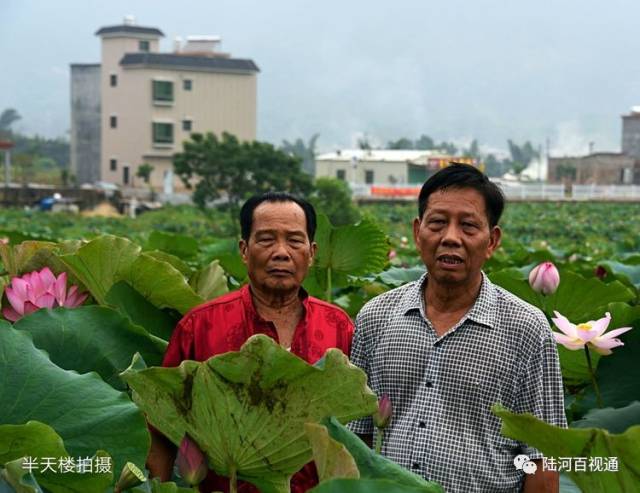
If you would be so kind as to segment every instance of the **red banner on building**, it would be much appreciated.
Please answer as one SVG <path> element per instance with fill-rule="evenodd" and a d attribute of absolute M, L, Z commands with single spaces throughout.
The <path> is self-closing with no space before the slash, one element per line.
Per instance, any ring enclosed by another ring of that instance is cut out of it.
<path fill-rule="evenodd" d="M 392 187 L 376 186 L 372 186 L 370 191 L 372 196 L 387 197 L 404 197 L 409 196 L 418 197 L 421 187 Z"/>

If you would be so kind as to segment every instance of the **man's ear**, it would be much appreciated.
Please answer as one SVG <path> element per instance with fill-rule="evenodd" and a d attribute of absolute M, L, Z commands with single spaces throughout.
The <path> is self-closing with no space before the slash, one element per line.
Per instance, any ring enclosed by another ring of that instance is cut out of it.
<path fill-rule="evenodd" d="M 487 254 L 487 259 L 491 257 L 493 254 L 499 247 L 501 243 L 502 232 L 500 227 L 496 225 L 491 229 L 490 234 L 490 241 Z"/>
<path fill-rule="evenodd" d="M 417 247 L 418 243 L 418 236 L 420 228 L 421 220 L 419 217 L 415 217 L 413 221 L 413 233 L 414 243 Z"/>
<path fill-rule="evenodd" d="M 317 243 L 315 242 L 311 242 L 310 249 L 310 258 L 309 265 L 310 267 L 313 263 L 315 256 L 317 252 Z"/>
<path fill-rule="evenodd" d="M 248 246 L 247 242 L 243 239 L 240 239 L 238 244 L 240 253 L 242 260 L 245 265 L 247 264 L 247 250 Z"/>

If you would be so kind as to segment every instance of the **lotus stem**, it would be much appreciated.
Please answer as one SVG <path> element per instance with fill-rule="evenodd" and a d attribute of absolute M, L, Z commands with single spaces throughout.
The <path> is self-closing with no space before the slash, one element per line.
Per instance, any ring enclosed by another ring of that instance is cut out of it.
<path fill-rule="evenodd" d="M 327 281 L 326 300 L 327 302 L 331 302 L 332 285 L 332 281 L 331 274 L 332 269 L 329 267 L 327 270 Z"/>
<path fill-rule="evenodd" d="M 230 473 L 231 473 L 229 477 L 230 488 L 229 493 L 236 493 L 238 492 L 237 487 L 237 472 L 235 467 L 231 467 L 230 469 Z"/>
<path fill-rule="evenodd" d="M 591 359 L 589 350 L 588 345 L 585 344 L 584 348 L 589 371 L 593 387 L 595 392 L 597 405 L 599 408 L 603 408 L 603 402 L 599 388 L 597 382 Z"/>
<path fill-rule="evenodd" d="M 376 428 L 375 447 L 375 452 L 379 455 L 381 454 L 382 444 L 383 435 L 384 431 L 380 428 Z"/>

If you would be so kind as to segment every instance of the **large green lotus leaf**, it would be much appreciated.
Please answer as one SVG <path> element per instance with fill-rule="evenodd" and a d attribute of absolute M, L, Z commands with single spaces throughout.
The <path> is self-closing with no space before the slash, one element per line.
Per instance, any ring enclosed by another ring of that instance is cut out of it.
<path fill-rule="evenodd" d="M 177 368 L 152 368 L 141 370 L 128 369 L 121 375 L 133 390 L 133 398 L 147 415 L 149 422 L 178 445 L 185 433 L 189 433 L 207 455 L 211 467 L 218 473 L 228 477 L 236 470 L 238 477 L 253 483 L 265 493 L 288 491 L 289 477 L 311 459 L 311 450 L 304 431 L 304 423 L 317 422 L 328 415 L 336 415 L 342 422 L 372 414 L 377 408 L 376 397 L 366 385 L 366 374 L 349 363 L 347 357 L 336 349 L 329 350 L 314 367 L 282 348 L 272 339 L 261 334 L 250 338 L 239 352 L 227 353 L 211 358 L 206 362 L 185 361 Z"/>
<path fill-rule="evenodd" d="M 610 272 L 616 276 L 623 276 L 631 285 L 640 290 L 640 265 L 636 264 L 631 264 L 614 261 L 608 260 L 610 261 L 602 261 L 598 263 L 606 268 Z"/>
<path fill-rule="evenodd" d="M 28 423 L 20 425 L 0 425 L 0 466 L 9 462 L 25 456 L 42 457 L 51 457 L 64 448 L 63 442 L 59 435 L 49 425 L 35 421 L 29 421 Z"/>
<path fill-rule="evenodd" d="M 560 493 L 582 493 L 580 489 L 564 472 L 559 475 L 559 489 Z"/>
<path fill-rule="evenodd" d="M 618 472 L 606 471 L 588 471 L 583 472 L 567 471 L 568 476 L 584 491 L 589 492 L 601 491 L 611 493 L 636 491 L 640 480 L 640 426 L 633 426 L 624 433 L 615 435 L 605 430 L 596 428 L 574 429 L 564 429 L 550 425 L 529 414 L 514 414 L 496 403 L 491 410 L 502 419 L 502 434 L 509 438 L 523 442 L 538 449 L 547 457 L 617 457 L 619 468 Z"/>
<path fill-rule="evenodd" d="M 180 317 L 175 317 L 165 311 L 158 309 L 126 282 L 120 281 L 113 285 L 105 297 L 108 304 L 116 308 L 124 315 L 130 318 L 132 322 L 145 328 L 149 333 L 162 339 L 168 341 Z"/>
<path fill-rule="evenodd" d="M 145 245 L 144 250 L 160 250 L 176 256 L 183 259 L 187 259 L 192 258 L 198 254 L 199 246 L 197 240 L 192 237 L 178 234 L 159 231 L 153 231 L 150 235 L 148 240 Z"/>
<path fill-rule="evenodd" d="M 568 271 L 562 270 L 560 274 L 561 281 L 557 290 L 554 294 L 545 297 L 534 292 L 529 286 L 527 281 L 513 275 L 513 270 L 495 272 L 490 276 L 491 280 L 526 301 L 542 309 L 551 318 L 555 309 L 574 323 L 586 322 L 594 315 L 601 312 L 598 318 L 604 315 L 604 308 L 607 304 L 615 302 L 627 302 L 634 299 L 634 293 L 618 281 L 606 284 L 596 278 L 587 279 Z"/>
<path fill-rule="evenodd" d="M 331 437 L 345 446 L 356 462 L 362 479 L 389 480 L 396 484 L 419 489 L 419 491 L 438 493 L 444 493 L 443 489 L 438 483 L 427 481 L 421 477 L 403 468 L 394 462 L 376 453 L 357 436 L 333 417 L 323 419 L 322 424 L 326 427 Z"/>
<path fill-rule="evenodd" d="M 0 468 L 0 493 L 43 493 L 43 491 L 32 472 L 27 473 L 22 467 L 21 461 L 14 461 L 6 464 L 4 468 Z"/>
<path fill-rule="evenodd" d="M 389 286 L 397 287 L 420 279 L 426 271 L 423 266 L 414 266 L 416 267 L 406 268 L 393 267 L 377 275 L 377 279 L 381 282 Z"/>
<path fill-rule="evenodd" d="M 179 487 L 173 482 L 162 482 L 157 478 L 153 478 L 153 479 L 131 489 L 131 493 L 194 493 L 195 490 L 191 488 Z"/>
<path fill-rule="evenodd" d="M 23 425 L 0 425 L 0 466 L 16 460 L 16 464 L 7 467 L 6 477 L 13 484 L 19 484 L 28 471 L 22 468 L 22 458 L 27 457 L 37 458 L 40 462 L 43 457 L 56 458 L 55 472 L 48 470 L 42 473 L 39 466 L 34 469 L 33 475 L 38 484 L 51 493 L 70 493 L 103 492 L 113 482 L 113 470 L 107 472 L 85 473 L 69 472 L 61 473 L 58 468 L 57 459 L 71 456 L 65 448 L 61 437 L 48 425 L 35 421 L 30 421 Z M 94 465 L 96 457 L 109 458 L 100 460 L 110 460 L 110 456 L 101 450 L 91 458 Z"/>
<path fill-rule="evenodd" d="M 335 272 L 356 276 L 382 271 L 388 259 L 389 243 L 385 234 L 375 223 L 365 220 L 355 225 L 350 225 L 333 228 L 325 214 L 319 214 L 315 240 L 319 246 L 314 263 L 318 269 L 330 269 Z"/>
<path fill-rule="evenodd" d="M 24 241 L 17 245 L 13 245 L 0 243 L 0 255 L 4 268 L 11 277 L 19 275 L 24 271 L 24 267 L 31 258 L 41 249 L 52 250 L 56 248 L 58 244 L 48 241 Z M 1 234 L 0 236 L 5 236 Z"/>
<path fill-rule="evenodd" d="M 411 486 L 385 479 L 334 479 L 321 483 L 309 491 L 309 493 L 418 493 L 441 492 L 445 491 L 440 488 L 439 489 Z"/>
<path fill-rule="evenodd" d="M 106 295 L 112 285 L 121 280 L 126 280 L 132 266 L 140 252 L 140 247 L 127 239 L 109 235 L 105 235 L 89 242 L 72 254 L 63 255 L 59 257 L 90 292 L 95 299 L 101 304 L 106 304 Z"/>
<path fill-rule="evenodd" d="M 32 420 L 47 423 L 61 436 L 68 451 L 75 456 L 90 456 L 97 450 L 106 450 L 114 459 L 114 470 L 119 471 L 128 460 L 140 467 L 144 465 L 150 442 L 150 438 L 142 414 L 125 393 L 119 392 L 106 383 L 95 373 L 80 375 L 73 371 L 64 370 L 52 363 L 45 352 L 35 347 L 30 335 L 24 331 L 14 329 L 10 324 L 2 321 L 0 325 L 0 412 L 0 422 L 4 424 L 23 424 Z"/>
<path fill-rule="evenodd" d="M 60 308 L 39 310 L 21 319 L 14 324 L 14 328 L 31 334 L 35 346 L 47 352 L 52 362 L 61 368 L 68 370 L 74 370 L 81 374 L 96 371 L 103 380 L 118 390 L 126 390 L 126 386 L 119 376 L 130 364 L 134 354 L 138 351 L 147 363 L 153 365 L 160 365 L 167 345 L 165 341 L 149 334 L 141 326 L 133 324 L 118 312 L 110 308 L 93 305 L 80 307 L 73 309 Z"/>
<path fill-rule="evenodd" d="M 195 293 L 181 273 L 169 264 L 143 253 L 138 256 L 131 266 L 125 278 L 128 283 L 154 305 L 159 308 L 168 308 L 175 309 L 184 314 L 195 306 L 204 302 L 203 298 Z"/>
<path fill-rule="evenodd" d="M 34 234 L 26 233 L 21 231 L 9 230 L 2 229 L 0 232 L 0 237 L 9 239 L 10 244 L 15 245 L 27 241 L 50 242 L 55 242 L 54 238 Z"/>
<path fill-rule="evenodd" d="M 324 481 L 336 478 L 351 478 L 358 479 L 360 476 L 357 466 L 353 458 L 344 445 L 331 438 L 328 433 L 326 427 L 315 423 L 305 423 L 305 430 L 312 449 L 313 459 L 318 473 L 319 481 Z"/>
<path fill-rule="evenodd" d="M 193 275 L 189 283 L 197 294 L 206 300 L 210 300 L 228 292 L 227 281 L 223 268 L 220 265 L 218 260 L 214 260 Z"/>
<path fill-rule="evenodd" d="M 564 384 L 570 386 L 579 386 L 592 383 L 586 359 L 585 351 L 583 349 L 575 350 L 570 350 L 559 344 L 557 346 Z M 602 356 L 594 351 L 590 351 L 593 369 L 597 368 Z M 557 328 L 551 327 L 554 331 L 559 332 Z"/>
<path fill-rule="evenodd" d="M 158 260 L 166 262 L 182 273 L 186 277 L 191 276 L 193 270 L 189 265 L 176 256 L 159 250 L 155 250 L 151 251 L 147 251 L 144 253 Z"/>
<path fill-rule="evenodd" d="M 247 277 L 247 271 L 246 266 L 243 262 L 239 250 L 237 241 L 233 239 L 227 239 L 218 241 L 203 248 L 204 256 L 207 263 L 213 260 L 219 260 L 220 264 L 225 271 L 227 273 L 239 282 L 244 282 Z"/>
<path fill-rule="evenodd" d="M 634 401 L 634 402 L 622 408 L 613 408 L 609 407 L 601 409 L 592 409 L 582 419 L 571 422 L 571 427 L 580 428 L 602 428 L 611 433 L 622 433 L 632 426 L 640 425 L 640 401 Z"/>

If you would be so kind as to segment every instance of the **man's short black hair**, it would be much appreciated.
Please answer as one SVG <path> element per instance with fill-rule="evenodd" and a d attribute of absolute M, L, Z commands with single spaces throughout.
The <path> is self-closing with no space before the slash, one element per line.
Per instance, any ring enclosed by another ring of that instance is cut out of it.
<path fill-rule="evenodd" d="M 470 165 L 452 162 L 450 165 L 438 171 L 425 182 L 421 189 L 418 200 L 418 208 L 419 218 L 422 219 L 427 206 L 429 196 L 438 190 L 471 188 L 478 191 L 484 198 L 487 217 L 491 228 L 497 225 L 504 209 L 505 201 L 504 195 L 498 186 L 489 180 L 487 176 L 475 167 Z"/>
<path fill-rule="evenodd" d="M 264 202 L 294 202 L 302 208 L 305 213 L 307 234 L 309 238 L 310 242 L 314 241 L 316 226 L 316 214 L 312 205 L 307 201 L 285 192 L 267 192 L 260 195 L 253 196 L 246 201 L 243 205 L 240 212 L 241 234 L 243 240 L 248 241 L 250 236 L 253 222 L 253 214 L 255 209 Z"/>

